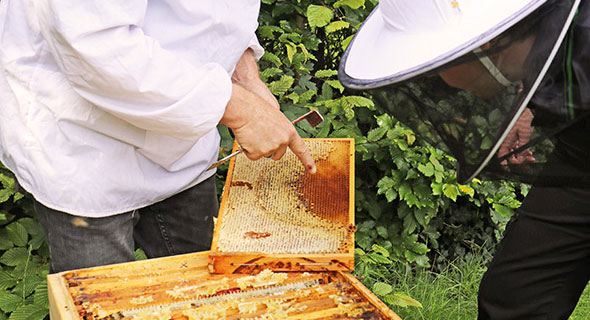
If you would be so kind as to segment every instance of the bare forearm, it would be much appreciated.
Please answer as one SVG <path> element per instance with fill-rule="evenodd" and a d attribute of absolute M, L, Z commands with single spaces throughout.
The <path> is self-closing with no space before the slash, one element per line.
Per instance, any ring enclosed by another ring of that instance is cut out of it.
<path fill-rule="evenodd" d="M 258 65 L 254 57 L 253 51 L 251 49 L 247 49 L 243 54 L 239 60 L 232 76 L 232 82 L 239 85 L 248 90 L 258 95 L 268 103 L 277 108 L 280 108 L 279 104 L 277 100 L 260 77 Z"/>

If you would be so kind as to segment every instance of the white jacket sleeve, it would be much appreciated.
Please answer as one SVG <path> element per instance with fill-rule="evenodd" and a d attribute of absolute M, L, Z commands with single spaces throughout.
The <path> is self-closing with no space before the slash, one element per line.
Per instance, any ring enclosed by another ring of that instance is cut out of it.
<path fill-rule="evenodd" d="M 34 0 L 33 3 L 43 34 L 58 65 L 78 94 L 103 110 L 136 127 L 158 135 L 195 142 L 215 127 L 222 116 L 226 105 L 231 95 L 231 82 L 229 74 L 218 64 L 210 63 L 197 66 L 162 48 L 157 41 L 144 34 L 142 26 L 148 0 Z"/>
<path fill-rule="evenodd" d="M 254 34 L 253 33 L 252 37 L 249 42 L 248 47 L 253 50 L 254 55 L 254 59 L 255 57 L 256 61 L 260 60 L 264 53 L 265 52 L 262 46 L 260 45 L 256 35 Z"/>

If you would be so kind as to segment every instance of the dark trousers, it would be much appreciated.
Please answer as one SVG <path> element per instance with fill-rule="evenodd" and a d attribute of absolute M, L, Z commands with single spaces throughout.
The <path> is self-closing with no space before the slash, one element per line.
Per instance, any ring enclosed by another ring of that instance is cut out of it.
<path fill-rule="evenodd" d="M 512 219 L 507 227 L 505 235 L 481 282 L 478 299 L 478 319 L 518 320 L 535 319 L 551 320 L 556 319 L 567 319 L 573 310 L 590 277 L 590 190 L 567 188 L 533 188 L 519 211 Z"/>
<path fill-rule="evenodd" d="M 45 232 L 50 251 L 50 272 L 54 272 L 131 261 L 135 260 L 134 255 L 135 243 L 144 250 L 147 256 L 151 258 L 206 250 L 210 249 L 213 231 L 213 217 L 217 216 L 218 206 L 214 176 L 199 184 L 167 199 L 144 208 L 104 218 L 90 218 L 78 217 L 48 208 L 35 201 L 35 208 L 40 224 Z"/>

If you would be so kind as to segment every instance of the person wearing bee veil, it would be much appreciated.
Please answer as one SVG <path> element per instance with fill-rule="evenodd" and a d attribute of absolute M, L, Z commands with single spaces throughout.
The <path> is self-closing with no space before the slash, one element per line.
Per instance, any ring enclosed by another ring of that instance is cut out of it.
<path fill-rule="evenodd" d="M 380 107 L 411 128 L 428 142 L 446 151 L 456 159 L 458 181 L 465 184 L 475 177 L 482 179 L 508 179 L 533 185 L 521 206 L 513 216 L 481 282 L 478 297 L 478 319 L 568 319 L 590 278 L 590 107 L 590 4 L 584 0 L 423 0 L 381 0 L 348 46 L 340 64 L 339 77 L 343 85 L 351 89 L 366 90 Z"/>

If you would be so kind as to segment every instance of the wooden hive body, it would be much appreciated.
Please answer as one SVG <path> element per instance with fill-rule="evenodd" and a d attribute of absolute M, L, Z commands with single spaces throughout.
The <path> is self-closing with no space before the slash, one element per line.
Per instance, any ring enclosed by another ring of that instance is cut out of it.
<path fill-rule="evenodd" d="M 64 272 L 48 276 L 48 283 L 51 320 L 94 319 L 154 319 L 171 320 L 206 319 L 401 319 L 390 310 L 353 276 L 345 272 L 280 273 L 267 270 L 255 275 L 238 274 L 224 275 L 209 274 L 207 266 L 209 252 L 195 253 Z"/>
<path fill-rule="evenodd" d="M 354 270 L 354 139 L 303 139 L 315 160 L 318 169 L 315 175 L 308 174 L 294 154 L 289 151 L 278 161 L 266 159 L 251 161 L 243 155 L 236 156 L 230 163 L 212 243 L 210 269 L 211 273 L 251 273 L 266 269 L 278 271 L 317 271 Z"/>

